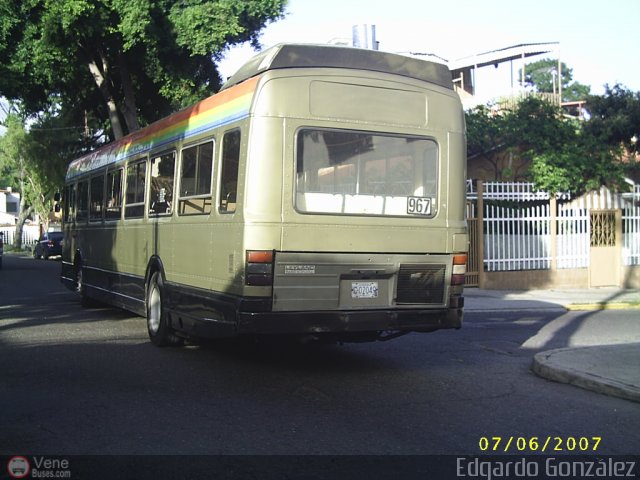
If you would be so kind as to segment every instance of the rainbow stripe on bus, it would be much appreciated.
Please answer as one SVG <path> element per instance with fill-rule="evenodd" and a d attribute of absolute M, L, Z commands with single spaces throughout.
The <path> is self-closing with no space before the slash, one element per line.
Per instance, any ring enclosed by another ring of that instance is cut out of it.
<path fill-rule="evenodd" d="M 257 84 L 260 77 L 256 76 L 242 83 L 210 97 L 194 105 L 167 117 L 127 136 L 118 141 L 103 147 L 72 162 L 69 167 L 66 178 L 70 179 L 112 163 L 118 163 L 132 157 L 180 140 L 185 141 L 202 133 L 248 116 Z"/>

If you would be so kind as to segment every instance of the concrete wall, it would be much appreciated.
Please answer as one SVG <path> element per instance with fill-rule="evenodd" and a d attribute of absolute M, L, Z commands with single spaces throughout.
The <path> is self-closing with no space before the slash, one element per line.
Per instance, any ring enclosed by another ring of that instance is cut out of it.
<path fill-rule="evenodd" d="M 489 272 L 482 272 L 479 284 L 480 288 L 515 290 L 565 288 L 563 289 L 574 288 L 578 289 L 589 288 L 589 268 L 578 268 L 576 269 L 536 270 Z M 640 289 L 640 266 L 627 266 L 622 268 L 621 276 L 618 286 L 629 289 Z"/>

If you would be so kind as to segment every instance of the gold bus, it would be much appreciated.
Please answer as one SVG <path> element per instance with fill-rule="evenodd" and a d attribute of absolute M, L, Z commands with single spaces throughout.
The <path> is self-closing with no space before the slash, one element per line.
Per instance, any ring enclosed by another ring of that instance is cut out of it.
<path fill-rule="evenodd" d="M 460 100 L 453 89 L 450 71 L 440 64 L 377 51 L 330 46 L 280 44 L 250 59 L 215 95 L 70 163 L 64 193 L 64 241 L 62 281 L 84 298 L 103 301 L 145 316 L 151 341 L 157 345 L 176 344 L 189 337 L 228 337 L 242 335 L 297 335 L 339 341 L 363 341 L 392 338 L 403 333 L 461 327 L 463 315 L 463 288 L 468 240 L 465 216 L 465 126 Z"/>

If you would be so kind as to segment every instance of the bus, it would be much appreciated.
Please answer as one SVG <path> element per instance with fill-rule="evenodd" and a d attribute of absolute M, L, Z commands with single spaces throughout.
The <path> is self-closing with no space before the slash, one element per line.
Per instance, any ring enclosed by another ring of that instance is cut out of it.
<path fill-rule="evenodd" d="M 408 333 L 462 327 L 468 236 L 465 212 L 466 141 L 463 110 L 446 65 L 385 52 L 325 45 L 280 44 L 261 52 L 239 69 L 217 94 L 69 163 L 63 195 L 64 242 L 61 280 L 86 301 L 104 302 L 146 317 L 149 340 L 157 346 L 175 345 L 194 337 L 298 337 L 335 342 L 387 340 Z"/>

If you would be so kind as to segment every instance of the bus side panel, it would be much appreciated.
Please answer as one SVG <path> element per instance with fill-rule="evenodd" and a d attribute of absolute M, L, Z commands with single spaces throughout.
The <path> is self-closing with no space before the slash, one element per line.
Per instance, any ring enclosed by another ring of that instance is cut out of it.
<path fill-rule="evenodd" d="M 148 239 L 148 229 L 143 220 L 134 219 L 132 220 L 125 220 L 123 228 L 119 228 L 115 237 L 115 248 L 117 261 L 114 270 L 119 273 L 119 284 L 116 290 L 119 294 L 143 303 L 145 296 L 145 287 L 144 283 L 146 267 L 150 253 Z"/>
<path fill-rule="evenodd" d="M 174 222 L 172 234 L 173 238 L 173 247 L 171 251 L 166 253 L 172 257 L 171 269 L 165 267 L 168 281 L 189 286 L 196 286 L 204 288 L 213 288 L 212 275 L 213 229 L 209 215 L 204 216 L 178 217 Z"/>
<path fill-rule="evenodd" d="M 292 168 L 290 160 L 283 155 L 284 145 L 285 122 L 282 118 L 254 116 L 252 120 L 245 168 L 246 172 L 245 203 L 243 207 L 244 220 L 247 224 L 260 223 L 269 223 L 280 224 L 282 220 L 282 203 L 283 169 L 289 170 Z M 277 248 L 279 246 L 270 244 L 270 248 Z M 263 95 L 269 94 L 268 88 Z M 261 95 L 260 99 L 265 100 Z"/>

